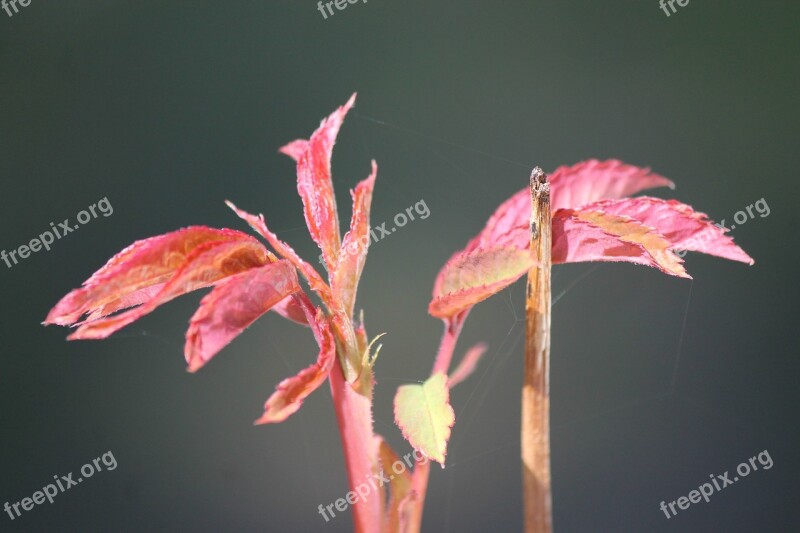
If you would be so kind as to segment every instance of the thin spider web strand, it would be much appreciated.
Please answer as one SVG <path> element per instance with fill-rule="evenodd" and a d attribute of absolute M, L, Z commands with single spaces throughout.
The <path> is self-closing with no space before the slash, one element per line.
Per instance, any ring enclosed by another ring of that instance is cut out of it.
<path fill-rule="evenodd" d="M 669 390 L 670 394 L 675 392 L 676 381 L 679 367 L 680 359 L 687 322 L 692 293 L 693 283 L 691 279 L 689 287 L 682 324 L 681 331 L 678 343 Z"/>
<path fill-rule="evenodd" d="M 555 306 L 556 303 L 562 299 L 565 295 L 582 281 L 598 270 L 602 265 L 597 264 L 591 269 L 585 272 L 573 281 L 552 300 L 551 306 Z"/>
<path fill-rule="evenodd" d="M 454 147 L 475 153 L 497 160 L 516 165 L 527 169 L 531 168 L 531 165 L 526 164 L 495 155 L 484 151 L 455 143 L 424 134 L 404 127 L 399 126 L 365 115 L 353 112 L 353 116 L 361 120 L 370 122 L 414 136 Z"/>

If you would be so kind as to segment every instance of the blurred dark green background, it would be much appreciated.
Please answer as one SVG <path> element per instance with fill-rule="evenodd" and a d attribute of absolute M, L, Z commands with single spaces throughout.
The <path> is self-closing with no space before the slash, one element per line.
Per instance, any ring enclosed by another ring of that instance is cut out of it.
<path fill-rule="evenodd" d="M 595 156 L 650 166 L 679 184 L 672 195 L 729 224 L 736 212 L 764 197 L 771 212 L 735 229 L 734 237 L 757 261 L 753 267 L 695 255 L 686 257 L 692 282 L 631 265 L 572 265 L 556 267 L 554 297 L 568 289 L 553 309 L 552 422 L 555 530 L 560 531 L 798 531 L 798 476 L 797 241 L 795 221 L 798 193 L 798 3 L 693 1 L 668 19 L 655 0 L 483 2 L 371 0 L 323 19 L 313 1 L 34 1 L 10 19 L 0 10 L 0 249 L 11 250 L 106 196 L 115 209 L 12 268 L 0 263 L 0 333 L 2 337 L 0 503 L 16 502 L 110 449 L 119 464 L 12 521 L 0 513 L 1 531 L 349 531 L 350 514 L 325 523 L 316 508 L 344 496 L 347 487 L 329 391 L 320 389 L 282 426 L 252 427 L 264 401 L 281 379 L 308 365 L 317 355 L 309 332 L 268 314 L 195 376 L 184 371 L 183 334 L 201 294 L 184 297 L 103 342 L 66 343 L 67 330 L 39 326 L 51 305 L 129 242 L 193 224 L 246 229 L 222 201 L 265 213 L 272 228 L 310 260 L 319 254 L 304 229 L 292 162 L 277 152 L 279 145 L 312 132 L 319 120 L 358 90 L 358 104 L 342 130 L 333 163 L 342 218 L 349 219 L 349 189 L 368 174 L 370 158 L 380 163 L 372 220 L 378 225 L 423 199 L 431 213 L 373 246 L 358 297 L 371 335 L 387 331 L 377 369 L 375 428 L 404 453 L 409 450 L 392 421 L 391 402 L 396 387 L 428 376 L 441 328 L 426 312 L 434 276 L 444 261 L 478 231 L 498 203 L 525 185 L 533 164 L 549 170 Z M 424 521 L 425 531 L 520 531 L 521 525 L 518 425 L 524 307 L 522 282 L 475 308 L 457 352 L 482 339 L 492 347 L 475 375 L 452 394 L 457 417 L 446 470 L 433 468 Z M 775 463 L 668 520 L 658 507 L 766 449 Z"/>

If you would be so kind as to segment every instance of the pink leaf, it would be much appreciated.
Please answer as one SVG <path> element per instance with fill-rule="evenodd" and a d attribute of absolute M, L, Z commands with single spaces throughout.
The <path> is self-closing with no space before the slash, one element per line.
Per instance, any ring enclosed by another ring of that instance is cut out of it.
<path fill-rule="evenodd" d="M 529 228 L 531 212 L 531 202 L 530 189 L 526 187 L 513 195 L 501 204 L 489 218 L 484 228 L 467 246 L 465 250 L 469 251 L 480 248 L 508 246 L 521 249 L 529 246 L 530 239 Z"/>
<path fill-rule="evenodd" d="M 565 166 L 559 167 L 549 178 L 551 190 L 551 210 L 554 215 L 559 208 L 577 208 L 586 203 L 609 198 L 620 198 L 648 188 L 665 186 L 674 187 L 671 181 L 650 172 L 649 168 L 642 168 L 626 164 L 617 160 L 600 161 L 596 160 L 589 160 L 569 167 Z M 466 250 L 493 247 L 505 247 L 528 248 L 530 238 L 529 229 L 531 210 L 530 188 L 526 187 L 513 195 L 499 206 L 491 216 L 482 232 L 468 244 Z"/>
<path fill-rule="evenodd" d="M 588 261 L 625 261 L 658 268 L 665 273 L 681 277 L 689 278 L 682 265 L 682 261 L 670 251 L 671 244 L 653 229 L 638 222 L 631 218 L 612 215 L 600 211 L 584 210 L 564 210 L 559 211 L 553 218 L 552 225 L 553 238 L 552 251 L 552 260 L 553 264 Z"/>
<path fill-rule="evenodd" d="M 154 297 L 141 306 L 107 318 L 84 322 L 68 339 L 99 339 L 107 337 L 116 331 L 151 312 L 159 306 L 183 294 L 201 288 L 213 285 L 220 280 L 246 270 L 263 265 L 270 261 L 265 248 L 255 240 L 227 242 L 211 242 L 196 247 L 185 259 L 184 263 Z"/>
<path fill-rule="evenodd" d="M 298 139 L 282 147 L 279 151 L 284 154 L 290 157 L 296 161 L 298 161 L 308 148 L 309 142 L 303 139 Z"/>
<path fill-rule="evenodd" d="M 370 209 L 373 190 L 377 172 L 377 164 L 373 160 L 371 175 L 357 185 L 356 189 L 352 192 L 353 202 L 353 210 L 350 229 L 344 238 L 335 269 L 331 277 L 333 292 L 340 300 L 347 315 L 352 315 L 358 283 L 366 260 L 370 237 Z"/>
<path fill-rule="evenodd" d="M 308 305 L 312 305 L 305 293 L 300 292 L 286 297 L 274 306 L 273 310 L 285 318 L 286 318 L 302 325 L 309 325 L 307 318 L 304 313 L 301 305 L 298 300 L 298 298 L 304 298 L 308 303 Z"/>
<path fill-rule="evenodd" d="M 117 311 L 139 305 L 145 303 L 155 297 L 163 288 L 166 283 L 157 283 L 120 297 L 91 311 L 86 317 L 86 321 L 93 321 L 111 314 Z"/>
<path fill-rule="evenodd" d="M 556 169 L 549 177 L 551 192 L 551 208 L 554 213 L 561 208 L 577 208 L 586 204 L 600 200 L 621 198 L 632 195 L 645 189 L 666 186 L 674 189 L 674 183 L 667 179 L 651 172 L 649 168 L 643 168 L 627 164 L 617 160 L 600 161 L 593 159 L 570 166 L 563 166 Z"/>
<path fill-rule="evenodd" d="M 429 306 L 429 314 L 441 318 L 452 317 L 509 286 L 527 272 L 532 265 L 533 261 L 528 250 L 521 250 L 514 248 L 498 248 L 489 250 L 479 249 L 456 254 L 440 271 L 434 286 L 433 299 Z"/>
<path fill-rule="evenodd" d="M 306 398 L 324 382 L 331 370 L 336 358 L 336 349 L 334 339 L 329 324 L 325 318 L 317 318 L 317 325 L 318 341 L 320 348 L 319 356 L 316 362 L 292 377 L 285 379 L 277 386 L 276 390 L 266 403 L 264 413 L 254 424 L 277 423 L 283 421 L 298 410 Z"/>
<path fill-rule="evenodd" d="M 226 200 L 226 203 L 238 216 L 244 220 L 258 233 L 264 237 L 278 254 L 292 263 L 297 269 L 307 280 L 311 289 L 318 293 L 323 300 L 330 306 L 334 305 L 336 301 L 334 298 L 330 288 L 312 266 L 306 262 L 287 244 L 281 240 L 267 228 L 263 215 L 255 216 L 237 208 L 232 202 Z"/>
<path fill-rule="evenodd" d="M 85 314 L 90 313 L 91 319 L 101 318 L 117 310 L 143 303 L 155 296 L 163 286 L 198 248 L 208 243 L 237 242 L 258 243 L 255 239 L 243 233 L 232 230 L 193 226 L 155 237 L 137 241 L 113 257 L 87 280 L 83 284 L 82 288 L 72 291 L 59 301 L 46 317 L 45 324 L 71 325 L 76 322 Z M 262 246 L 264 256 L 263 265 L 270 254 Z"/>
<path fill-rule="evenodd" d="M 674 200 L 664 200 L 647 196 L 627 199 L 602 201 L 587 205 L 583 209 L 600 211 L 614 215 L 629 217 L 653 228 L 672 244 L 672 249 L 699 252 L 753 265 L 754 260 L 738 246 L 724 233 L 727 231 L 715 225 L 704 213 L 696 212 L 689 206 Z"/>
<path fill-rule="evenodd" d="M 329 271 L 334 270 L 341 244 L 338 216 L 331 174 L 331 164 L 332 150 L 338 133 L 346 114 L 355 103 L 355 93 L 346 104 L 331 114 L 312 135 L 308 142 L 308 147 L 302 153 L 297 161 L 297 184 L 298 192 L 303 201 L 305 218 L 311 236 L 321 249 Z M 298 156 L 296 147 L 290 150 Z"/>
<path fill-rule="evenodd" d="M 283 299 L 300 290 L 295 269 L 288 261 L 283 260 L 248 270 L 222 280 L 203 300 L 190 321 L 190 326 L 186 334 L 185 356 L 190 372 L 194 372 L 200 368 L 258 318 Z"/>
<path fill-rule="evenodd" d="M 453 387 L 467 379 L 474 371 L 479 361 L 486 351 L 488 347 L 485 343 L 478 343 L 469 349 L 456 368 L 450 375 L 448 379 L 448 387 L 452 390 Z"/>

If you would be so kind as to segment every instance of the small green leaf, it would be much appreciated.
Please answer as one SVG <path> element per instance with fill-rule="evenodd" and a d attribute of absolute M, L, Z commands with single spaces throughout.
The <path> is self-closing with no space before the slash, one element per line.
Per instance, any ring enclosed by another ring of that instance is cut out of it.
<path fill-rule="evenodd" d="M 401 386 L 398 390 L 394 402 L 395 420 L 405 437 L 413 447 L 429 458 L 443 464 L 445 459 L 447 445 L 455 419 L 454 411 L 449 403 L 449 389 L 447 385 L 447 376 L 443 373 L 436 373 L 422 384 L 413 384 Z"/>

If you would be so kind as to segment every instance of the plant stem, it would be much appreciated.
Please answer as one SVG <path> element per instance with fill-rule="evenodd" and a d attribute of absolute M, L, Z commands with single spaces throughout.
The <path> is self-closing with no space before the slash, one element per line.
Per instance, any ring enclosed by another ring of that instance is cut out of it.
<path fill-rule="evenodd" d="M 420 533 L 421 529 L 422 519 L 430 471 L 430 461 L 426 462 L 417 462 L 412 475 L 412 490 L 416 493 L 414 502 L 412 502 L 408 517 L 408 521 L 402 533 Z"/>
<path fill-rule="evenodd" d="M 522 394 L 521 447 L 523 469 L 523 500 L 525 533 L 550 533 L 552 529 L 552 507 L 550 461 L 549 408 L 550 331 L 551 309 L 551 228 L 550 187 L 545 173 L 537 167 L 533 170 L 530 180 L 532 209 L 530 230 L 531 234 L 530 248 L 536 263 L 528 272 L 526 307 L 526 337 L 524 371 Z"/>
<path fill-rule="evenodd" d="M 330 373 L 330 385 L 338 423 L 348 477 L 350 490 L 354 492 L 359 484 L 370 481 L 377 472 L 377 452 L 372 421 L 372 370 L 363 369 L 368 375 L 362 376 L 353 384 L 347 382 L 338 360 Z M 380 531 L 383 517 L 383 501 L 379 495 L 375 494 L 363 501 L 359 498 L 352 507 L 355 533 L 374 533 Z"/>
<path fill-rule="evenodd" d="M 430 471 L 430 461 L 423 462 L 417 462 L 412 475 L 412 489 L 416 494 L 415 499 L 411 502 L 407 522 L 402 533 L 419 533 L 421 529 L 422 518 Z M 457 341 L 468 313 L 465 312 L 455 317 L 444 321 L 445 325 L 444 331 L 437 354 L 432 371 L 432 375 L 440 372 L 447 375 Z"/>
<path fill-rule="evenodd" d="M 445 325 L 444 331 L 431 374 L 442 373 L 447 374 L 449 370 L 450 365 L 456 344 L 466 317 L 466 312 L 444 321 Z"/>

